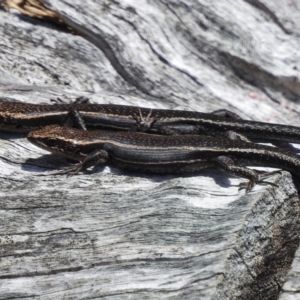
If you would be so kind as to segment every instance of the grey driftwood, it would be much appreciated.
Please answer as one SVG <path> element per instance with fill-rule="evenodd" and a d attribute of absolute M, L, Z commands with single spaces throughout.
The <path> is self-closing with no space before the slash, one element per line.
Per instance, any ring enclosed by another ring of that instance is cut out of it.
<path fill-rule="evenodd" d="M 300 297 L 300 273 L 299 246 L 299 199 L 290 175 L 285 171 L 270 178 L 279 187 L 259 185 L 248 195 L 237 189 L 243 179 L 231 177 L 216 170 L 209 170 L 194 176 L 154 176 L 130 173 L 114 168 L 98 167 L 92 172 L 71 177 L 59 176 L 35 176 L 69 164 L 62 158 L 52 156 L 28 143 L 25 137 L 0 133 L 0 222 L 1 226 L 0 247 L 0 299 L 269 299 L 294 300 Z M 241 1 L 178 0 L 144 1 L 115 0 L 95 1 L 50 1 L 39 1 L 57 17 L 56 25 L 44 19 L 36 19 L 18 10 L 4 6 L 0 11 L 0 96 L 36 103 L 59 97 L 68 101 L 80 96 L 88 96 L 92 102 L 141 105 L 149 107 L 209 111 L 221 108 L 230 109 L 244 118 L 300 126 L 299 114 L 300 74 L 300 4 L 296 1 L 247 0 Z M 11 7 L 19 1 L 1 1 Z M 35 1 L 25 1 L 31 9 Z"/>

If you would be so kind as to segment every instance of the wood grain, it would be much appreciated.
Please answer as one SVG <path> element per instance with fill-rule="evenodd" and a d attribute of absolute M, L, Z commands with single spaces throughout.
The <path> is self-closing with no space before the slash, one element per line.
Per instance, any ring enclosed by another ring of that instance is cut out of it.
<path fill-rule="evenodd" d="M 68 165 L 68 161 L 48 154 L 28 143 L 26 137 L 0 133 L 0 227 L 0 299 L 91 299 L 270 299 L 293 300 L 299 298 L 299 250 L 295 253 L 299 246 L 299 199 L 290 175 L 286 172 L 274 175 L 270 180 L 279 186 L 260 185 L 247 195 L 237 189 L 244 179 L 234 178 L 216 170 L 210 170 L 191 176 L 154 176 L 128 173 L 115 168 L 99 167 L 92 171 L 72 177 L 58 176 L 37 176 Z M 221 108 L 230 109 L 244 118 L 300 126 L 299 115 L 300 74 L 299 29 L 300 6 L 297 1 L 222 1 L 197 0 L 123 1 L 53 1 L 40 1 L 64 23 L 66 27 L 26 15 L 15 9 L 4 7 L 0 10 L 0 96 L 33 103 L 49 103 L 49 99 L 59 97 L 68 101 L 80 96 L 88 96 L 92 102 L 139 105 L 149 107 L 194 110 L 206 112 Z"/>

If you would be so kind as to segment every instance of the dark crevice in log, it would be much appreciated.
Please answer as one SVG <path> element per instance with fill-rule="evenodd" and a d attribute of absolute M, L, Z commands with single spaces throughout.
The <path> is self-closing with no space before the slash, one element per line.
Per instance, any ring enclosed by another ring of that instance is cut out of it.
<path fill-rule="evenodd" d="M 291 34 L 292 32 L 285 28 L 284 26 L 279 20 L 275 13 L 270 9 L 263 3 L 257 0 L 243 0 L 258 9 L 262 11 L 278 26 L 283 32 L 287 34 Z"/>
<path fill-rule="evenodd" d="M 68 268 L 63 268 L 54 270 L 44 271 L 40 271 L 25 273 L 14 274 L 8 275 L 4 275 L 0 276 L 0 280 L 18 278 L 34 277 L 41 276 L 48 276 L 61 273 L 65 273 L 76 272 L 86 269 L 86 268 L 79 266 L 80 267 Z"/>
<path fill-rule="evenodd" d="M 291 76 L 291 77 L 277 77 L 263 69 L 258 66 L 248 62 L 239 57 L 233 55 L 227 52 L 220 52 L 220 56 L 221 56 L 226 60 L 228 65 L 230 66 L 237 77 L 250 84 L 258 88 L 263 92 L 266 92 L 266 87 L 284 94 L 286 98 L 293 102 L 297 102 L 299 98 L 300 94 L 300 85 L 296 77 Z M 281 101 L 271 98 L 274 102 L 274 99 L 278 104 Z"/>
<path fill-rule="evenodd" d="M 100 50 L 102 51 L 105 56 L 111 64 L 117 73 L 127 82 L 136 88 L 143 93 L 152 97 L 160 99 L 161 97 L 153 95 L 148 91 L 152 91 L 151 82 L 146 83 L 147 79 L 142 75 L 144 74 L 139 74 L 139 76 L 132 76 L 124 67 L 120 62 L 114 52 L 114 50 L 107 41 L 103 34 L 103 37 L 99 29 L 97 34 L 88 29 L 83 27 L 70 19 L 64 16 L 57 13 L 62 20 L 71 28 L 74 30 L 75 34 L 80 36 L 94 45 Z M 141 76 L 146 80 L 136 80 L 134 77 L 141 78 Z"/>
<path fill-rule="evenodd" d="M 200 86 L 203 86 L 203 84 L 199 82 L 199 80 L 198 79 L 187 72 L 183 70 L 178 68 L 173 65 L 166 59 L 154 49 L 150 42 L 145 38 L 141 35 L 137 27 L 131 22 L 120 16 L 114 15 L 117 18 L 125 22 L 130 25 L 133 29 L 139 36 L 143 42 L 147 44 L 151 50 L 158 58 L 161 62 L 183 74 L 187 76 Z"/>

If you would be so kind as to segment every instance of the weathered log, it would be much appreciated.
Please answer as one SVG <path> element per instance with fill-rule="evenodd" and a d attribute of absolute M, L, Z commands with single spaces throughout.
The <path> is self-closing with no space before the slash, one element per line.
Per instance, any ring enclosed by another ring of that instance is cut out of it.
<path fill-rule="evenodd" d="M 50 155 L 28 143 L 25 136 L 0 133 L 0 198 L 0 223 L 2 233 L 0 239 L 0 299 L 32 297 L 38 299 L 83 299 L 87 298 L 128 299 L 291 299 L 299 299 L 299 251 L 295 253 L 299 245 L 299 198 L 291 177 L 286 171 L 270 178 L 277 186 L 259 185 L 248 195 L 237 189 L 243 180 L 212 169 L 192 176 L 161 176 L 130 173 L 116 168 L 102 167 L 73 177 L 57 176 L 35 176 L 68 165 L 65 159 Z M 33 103 L 48 102 L 52 98 L 74 99 L 79 96 L 88 96 L 92 102 L 139 105 L 150 107 L 210 111 L 221 108 L 231 109 L 243 118 L 300 126 L 298 97 L 300 93 L 299 74 L 300 70 L 299 5 L 294 1 L 282 2 L 279 10 L 273 1 L 187 1 L 78 1 L 7 1 L 0 13 L 0 96 Z"/>

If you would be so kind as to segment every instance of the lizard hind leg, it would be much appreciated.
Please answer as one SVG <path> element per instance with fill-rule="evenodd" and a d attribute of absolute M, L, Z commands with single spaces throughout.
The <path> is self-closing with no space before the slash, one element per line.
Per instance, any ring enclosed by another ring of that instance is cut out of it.
<path fill-rule="evenodd" d="M 264 179 L 269 177 L 281 171 L 277 170 L 272 172 L 265 172 L 261 175 L 259 171 L 252 169 L 250 169 L 246 167 L 239 164 L 238 162 L 231 158 L 226 156 L 220 156 L 216 158 L 215 157 L 214 161 L 220 169 L 221 169 L 233 175 L 240 177 L 248 178 L 249 182 L 244 183 L 246 182 L 240 184 L 240 186 L 239 190 L 244 189 L 246 190 L 246 193 L 251 191 L 254 187 L 255 185 L 259 183 L 263 184 L 267 184 L 278 187 L 279 186 L 269 181 L 264 180 Z"/>
<path fill-rule="evenodd" d="M 212 160 L 216 163 L 217 167 L 235 176 L 249 179 L 248 183 L 244 183 L 245 187 L 241 187 L 246 189 L 246 193 L 251 191 L 254 187 L 256 184 L 260 182 L 260 178 L 258 173 L 256 170 L 250 169 L 239 164 L 231 158 L 227 156 L 219 156 Z"/>

